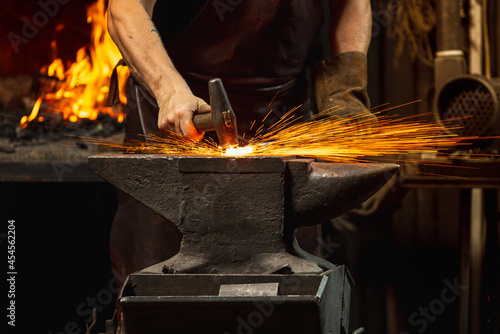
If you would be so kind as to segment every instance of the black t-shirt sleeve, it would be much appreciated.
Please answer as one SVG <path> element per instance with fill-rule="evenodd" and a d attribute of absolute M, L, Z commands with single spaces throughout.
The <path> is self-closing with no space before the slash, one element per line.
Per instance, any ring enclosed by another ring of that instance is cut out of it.
<path fill-rule="evenodd" d="M 172 1 L 162 0 L 158 0 L 154 8 L 153 15 L 153 20 L 165 44 L 167 42 L 180 33 L 193 21 L 207 3 L 207 0 Z"/>

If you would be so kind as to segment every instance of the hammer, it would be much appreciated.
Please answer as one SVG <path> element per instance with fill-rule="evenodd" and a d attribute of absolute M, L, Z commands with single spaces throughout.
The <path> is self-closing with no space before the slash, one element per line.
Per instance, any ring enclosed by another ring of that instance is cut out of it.
<path fill-rule="evenodd" d="M 217 134 L 220 146 L 225 147 L 238 144 L 238 137 L 236 117 L 230 103 L 222 82 L 220 78 L 213 78 L 208 82 L 209 95 L 209 99 L 212 112 L 194 115 L 193 122 L 198 131 L 201 132 L 211 131 L 215 130 Z"/>

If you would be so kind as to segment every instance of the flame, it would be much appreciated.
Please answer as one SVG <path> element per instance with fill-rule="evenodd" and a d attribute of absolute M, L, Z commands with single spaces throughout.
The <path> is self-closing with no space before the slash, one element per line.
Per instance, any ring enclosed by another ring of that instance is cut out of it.
<path fill-rule="evenodd" d="M 57 77 L 60 80 L 64 80 L 65 76 L 64 71 L 64 66 L 61 59 L 55 59 L 48 67 L 47 71 L 49 76 Z"/>
<path fill-rule="evenodd" d="M 109 90 L 109 81 L 114 67 L 122 57 L 118 49 L 107 32 L 107 17 L 105 0 L 99 0 L 87 7 L 87 23 L 92 24 L 91 31 L 91 41 L 89 45 L 81 48 L 77 51 L 75 62 L 66 69 L 61 59 L 57 58 L 49 65 L 41 70 L 61 81 L 56 92 L 46 94 L 41 97 L 45 100 L 56 105 L 53 109 L 57 112 L 62 113 L 64 119 L 75 123 L 84 118 L 95 120 L 100 112 L 109 114 L 121 123 L 125 120 L 125 114 L 121 110 L 117 110 L 104 106 Z M 129 73 L 128 68 L 123 66 L 118 69 L 118 79 L 121 103 L 126 104 L 125 86 Z M 25 128 L 30 121 L 28 117 L 22 124 Z M 56 46 L 54 40 L 51 45 L 55 54 Z M 64 29 L 64 26 L 60 25 L 56 29 Z"/>
<path fill-rule="evenodd" d="M 25 116 L 23 116 L 20 122 L 20 127 L 21 129 L 25 129 L 28 126 L 29 122 L 30 122 L 36 118 L 40 109 L 41 103 L 42 103 L 42 99 L 41 97 L 37 99 L 29 117 Z"/>

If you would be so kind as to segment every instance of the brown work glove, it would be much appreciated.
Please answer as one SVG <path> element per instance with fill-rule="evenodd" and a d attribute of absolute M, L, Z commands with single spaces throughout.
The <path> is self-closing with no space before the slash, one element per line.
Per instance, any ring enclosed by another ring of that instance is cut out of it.
<path fill-rule="evenodd" d="M 327 115 L 340 118 L 351 124 L 358 124 L 357 121 L 362 120 L 361 126 L 371 128 L 376 127 L 376 118 L 373 114 L 369 112 L 370 102 L 367 92 L 367 58 L 363 53 L 354 51 L 336 55 L 328 60 L 324 60 L 316 64 L 313 69 L 313 82 L 317 107 L 319 112 L 326 111 Z"/>

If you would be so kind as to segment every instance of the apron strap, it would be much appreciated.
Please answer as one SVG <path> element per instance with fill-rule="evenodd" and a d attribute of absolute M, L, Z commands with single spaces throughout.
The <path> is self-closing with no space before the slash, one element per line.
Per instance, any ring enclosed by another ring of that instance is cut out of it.
<path fill-rule="evenodd" d="M 111 107 L 119 103 L 120 102 L 119 97 L 119 90 L 118 77 L 117 68 L 120 66 L 127 66 L 126 62 L 122 58 L 116 65 L 113 70 L 112 74 L 110 78 L 108 97 L 106 102 L 106 106 Z"/>
<path fill-rule="evenodd" d="M 123 58 L 117 64 L 114 69 L 110 78 L 108 97 L 106 102 L 106 106 L 111 107 L 119 103 L 120 103 L 119 96 L 119 88 L 117 68 L 120 66 L 128 66 Z M 151 92 L 145 88 L 140 84 L 138 84 L 141 92 L 145 99 L 153 105 L 157 107 L 157 103 Z M 131 72 L 130 78 L 139 83 L 134 77 Z"/>

